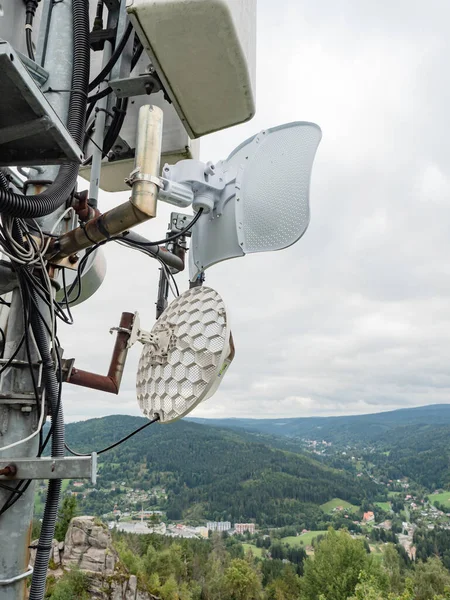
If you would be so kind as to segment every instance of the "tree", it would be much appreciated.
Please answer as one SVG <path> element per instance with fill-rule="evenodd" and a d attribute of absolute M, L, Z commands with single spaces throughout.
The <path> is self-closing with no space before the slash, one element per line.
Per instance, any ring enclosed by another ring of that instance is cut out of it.
<path fill-rule="evenodd" d="M 211 555 L 207 562 L 206 576 L 203 588 L 203 597 L 207 600 L 225 600 L 225 594 L 223 590 L 223 565 L 217 556 Z"/>
<path fill-rule="evenodd" d="M 431 557 L 427 562 L 419 562 L 416 566 L 414 580 L 414 596 L 415 600 L 433 600 L 435 596 L 443 595 L 450 592 L 450 573 L 442 564 L 439 559 L 435 557 Z"/>
<path fill-rule="evenodd" d="M 267 600 L 297 600 L 300 598 L 301 588 L 301 580 L 296 574 L 294 568 L 290 565 L 286 565 L 283 570 L 280 576 L 272 581 L 270 585 L 267 588 Z"/>
<path fill-rule="evenodd" d="M 355 588 L 359 581 L 360 573 L 364 571 L 369 575 L 376 572 L 376 568 L 366 551 L 361 540 L 355 540 L 345 531 L 337 532 L 330 528 L 327 537 L 321 541 L 316 549 L 314 558 L 308 557 L 304 564 L 304 576 L 302 580 L 302 591 L 306 600 L 317 600 L 322 595 L 329 600 L 345 600 L 355 592 Z"/>
<path fill-rule="evenodd" d="M 392 544 L 388 544 L 385 548 L 383 556 L 383 567 L 389 579 L 389 588 L 390 592 L 399 594 L 403 590 L 402 571 L 402 561 L 396 549 Z"/>
<path fill-rule="evenodd" d="M 224 573 L 223 581 L 226 600 L 259 600 L 262 596 L 262 588 L 260 575 L 255 570 L 246 560 L 240 559 L 234 559 Z"/>
<path fill-rule="evenodd" d="M 67 532 L 70 522 L 76 515 L 77 511 L 77 504 L 76 497 L 72 496 L 66 496 L 63 501 L 61 506 L 59 510 L 58 517 L 55 528 L 55 538 L 60 542 L 65 540 L 65 536 Z"/>

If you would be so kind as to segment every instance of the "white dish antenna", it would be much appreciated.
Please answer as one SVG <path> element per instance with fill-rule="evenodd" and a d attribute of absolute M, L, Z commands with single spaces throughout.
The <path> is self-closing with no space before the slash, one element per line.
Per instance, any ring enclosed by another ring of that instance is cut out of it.
<path fill-rule="evenodd" d="M 234 348 L 224 302 L 216 291 L 208 287 L 196 287 L 186 291 L 172 302 L 157 321 L 149 335 L 140 333 L 139 338 L 144 345 L 138 367 L 136 388 L 138 403 L 144 415 L 152 420 L 158 415 L 162 423 L 172 422 L 188 414 L 194 407 L 214 394 L 234 357 Z"/>
<path fill-rule="evenodd" d="M 164 188 L 160 192 L 159 199 L 181 206 L 187 206 L 192 203 L 194 210 L 203 209 L 203 213 L 193 228 L 189 257 L 190 280 L 194 281 L 201 272 L 218 262 L 250 253 L 280 250 L 297 242 L 306 231 L 310 221 L 309 196 L 311 172 L 316 151 L 321 138 L 321 130 L 317 125 L 307 122 L 295 122 L 262 131 L 236 148 L 227 159 L 216 164 L 185 159 L 172 166 L 166 164 L 163 169 Z"/>

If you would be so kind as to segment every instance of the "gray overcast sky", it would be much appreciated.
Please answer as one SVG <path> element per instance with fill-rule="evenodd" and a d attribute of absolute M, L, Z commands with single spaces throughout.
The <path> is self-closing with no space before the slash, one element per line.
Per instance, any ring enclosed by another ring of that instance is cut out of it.
<path fill-rule="evenodd" d="M 314 165 L 310 200 L 312 213 L 310 228 L 298 244 L 282 252 L 249 256 L 217 265 L 207 272 L 207 283 L 219 291 L 228 306 L 238 353 L 220 391 L 191 414 L 204 417 L 278 417 L 365 413 L 450 400 L 450 207 L 449 38 L 450 6 L 447 0 L 258 0 L 258 44 L 257 115 L 251 122 L 201 139 L 202 160 L 224 159 L 236 145 L 261 129 L 294 120 L 312 120 L 320 125 L 324 134 Z M 107 247 L 108 275 L 98 294 L 74 311 L 76 327 L 61 331 L 66 356 L 76 356 L 78 367 L 106 372 L 113 341 L 107 330 L 117 324 L 122 310 L 140 311 L 144 327 L 152 327 L 158 270 L 155 262 L 122 247 Z M 133 387 L 140 348 L 132 349 L 119 398 L 66 385 L 65 412 L 68 421 L 117 413 L 139 414 Z M 161 203 L 157 220 L 140 229 L 149 238 L 163 234 L 172 208 Z M 123 194 L 103 194 L 101 209 L 123 201 Z M 180 277 L 181 288 L 186 289 L 186 276 Z"/>

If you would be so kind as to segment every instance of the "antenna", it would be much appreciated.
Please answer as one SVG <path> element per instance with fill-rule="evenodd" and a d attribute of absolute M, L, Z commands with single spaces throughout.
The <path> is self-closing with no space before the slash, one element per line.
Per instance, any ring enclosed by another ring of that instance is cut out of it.
<path fill-rule="evenodd" d="M 209 287 L 203 286 L 189 289 L 172 302 L 157 321 L 149 334 L 140 332 L 138 338 L 144 345 L 138 367 L 136 388 L 139 406 L 144 415 L 151 419 L 159 416 L 160 423 L 169 423 L 185 416 L 195 408 L 199 403 L 208 398 L 216 391 L 234 357 L 234 349 L 225 306 L 219 294 Z"/>
<path fill-rule="evenodd" d="M 138 340 L 143 346 L 137 377 L 137 401 L 150 422 L 98 452 L 108 452 L 153 422 L 169 423 L 183 417 L 216 392 L 235 354 L 225 303 L 216 291 L 204 285 L 204 271 L 222 260 L 286 247 L 300 239 L 309 224 L 309 184 L 313 160 L 321 135 L 318 126 L 300 121 L 262 131 L 239 146 L 227 159 L 216 164 L 199 162 L 199 137 L 252 119 L 255 109 L 256 0 L 63 0 L 17 0 L 2 3 L 0 13 L 0 214 L 0 322 L 1 329 L 0 392 L 0 600 L 18 600 L 25 597 L 28 577 L 32 575 L 29 600 L 44 600 L 47 571 L 63 478 L 96 478 L 97 454 L 77 454 L 64 442 L 63 382 L 118 394 L 128 352 Z M 75 359 L 65 359 L 57 337 L 57 323 L 74 323 L 70 308 L 100 292 L 107 265 L 101 247 L 112 242 L 143 252 L 160 267 L 156 322 L 149 332 L 141 330 L 138 314 L 122 311 L 108 373 L 103 375 L 75 367 Z M 29 539 L 37 478 L 50 481 L 34 568 L 29 567 Z M 156 218 L 159 200 L 192 211 L 172 214 L 165 238 L 151 241 L 133 232 L 134 226 Z M 100 190 L 129 191 L 126 202 L 105 211 Z M 190 288 L 179 294 L 175 276 L 185 269 L 188 248 Z M 79 185 L 78 174 L 89 182 L 88 190 Z M 49 430 L 43 430 L 48 415 L 51 421 Z M 75 456 L 65 457 L 65 448 Z M 169 304 L 170 291 L 176 298 Z"/>

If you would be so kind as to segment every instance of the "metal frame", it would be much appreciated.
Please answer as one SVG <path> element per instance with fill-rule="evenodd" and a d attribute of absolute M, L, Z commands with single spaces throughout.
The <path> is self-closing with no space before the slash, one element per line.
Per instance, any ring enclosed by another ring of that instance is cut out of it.
<path fill-rule="evenodd" d="M 83 157 L 81 150 L 66 129 L 22 62 L 19 56 L 9 43 L 0 40 L 0 80 L 2 84 L 2 94 L 8 94 L 9 90 L 18 92 L 23 100 L 23 108 L 15 106 L 15 110 L 22 110 L 26 113 L 34 115 L 34 119 L 18 124 L 8 126 L 0 128 L 0 166 L 10 166 L 56 164 L 72 162 L 80 163 Z M 49 144 L 40 148 L 35 138 L 29 145 L 24 144 L 23 148 L 8 147 L 8 143 L 20 139 L 24 141 L 38 134 L 49 143 L 52 150 L 48 150 Z"/>
<path fill-rule="evenodd" d="M 12 480 L 65 479 L 90 479 L 95 486 L 97 478 L 97 454 L 93 452 L 90 456 L 82 457 L 67 457 L 57 458 L 51 457 L 6 459 L 0 457 L 0 482 Z M 9 469 L 9 473 L 5 472 Z"/>

